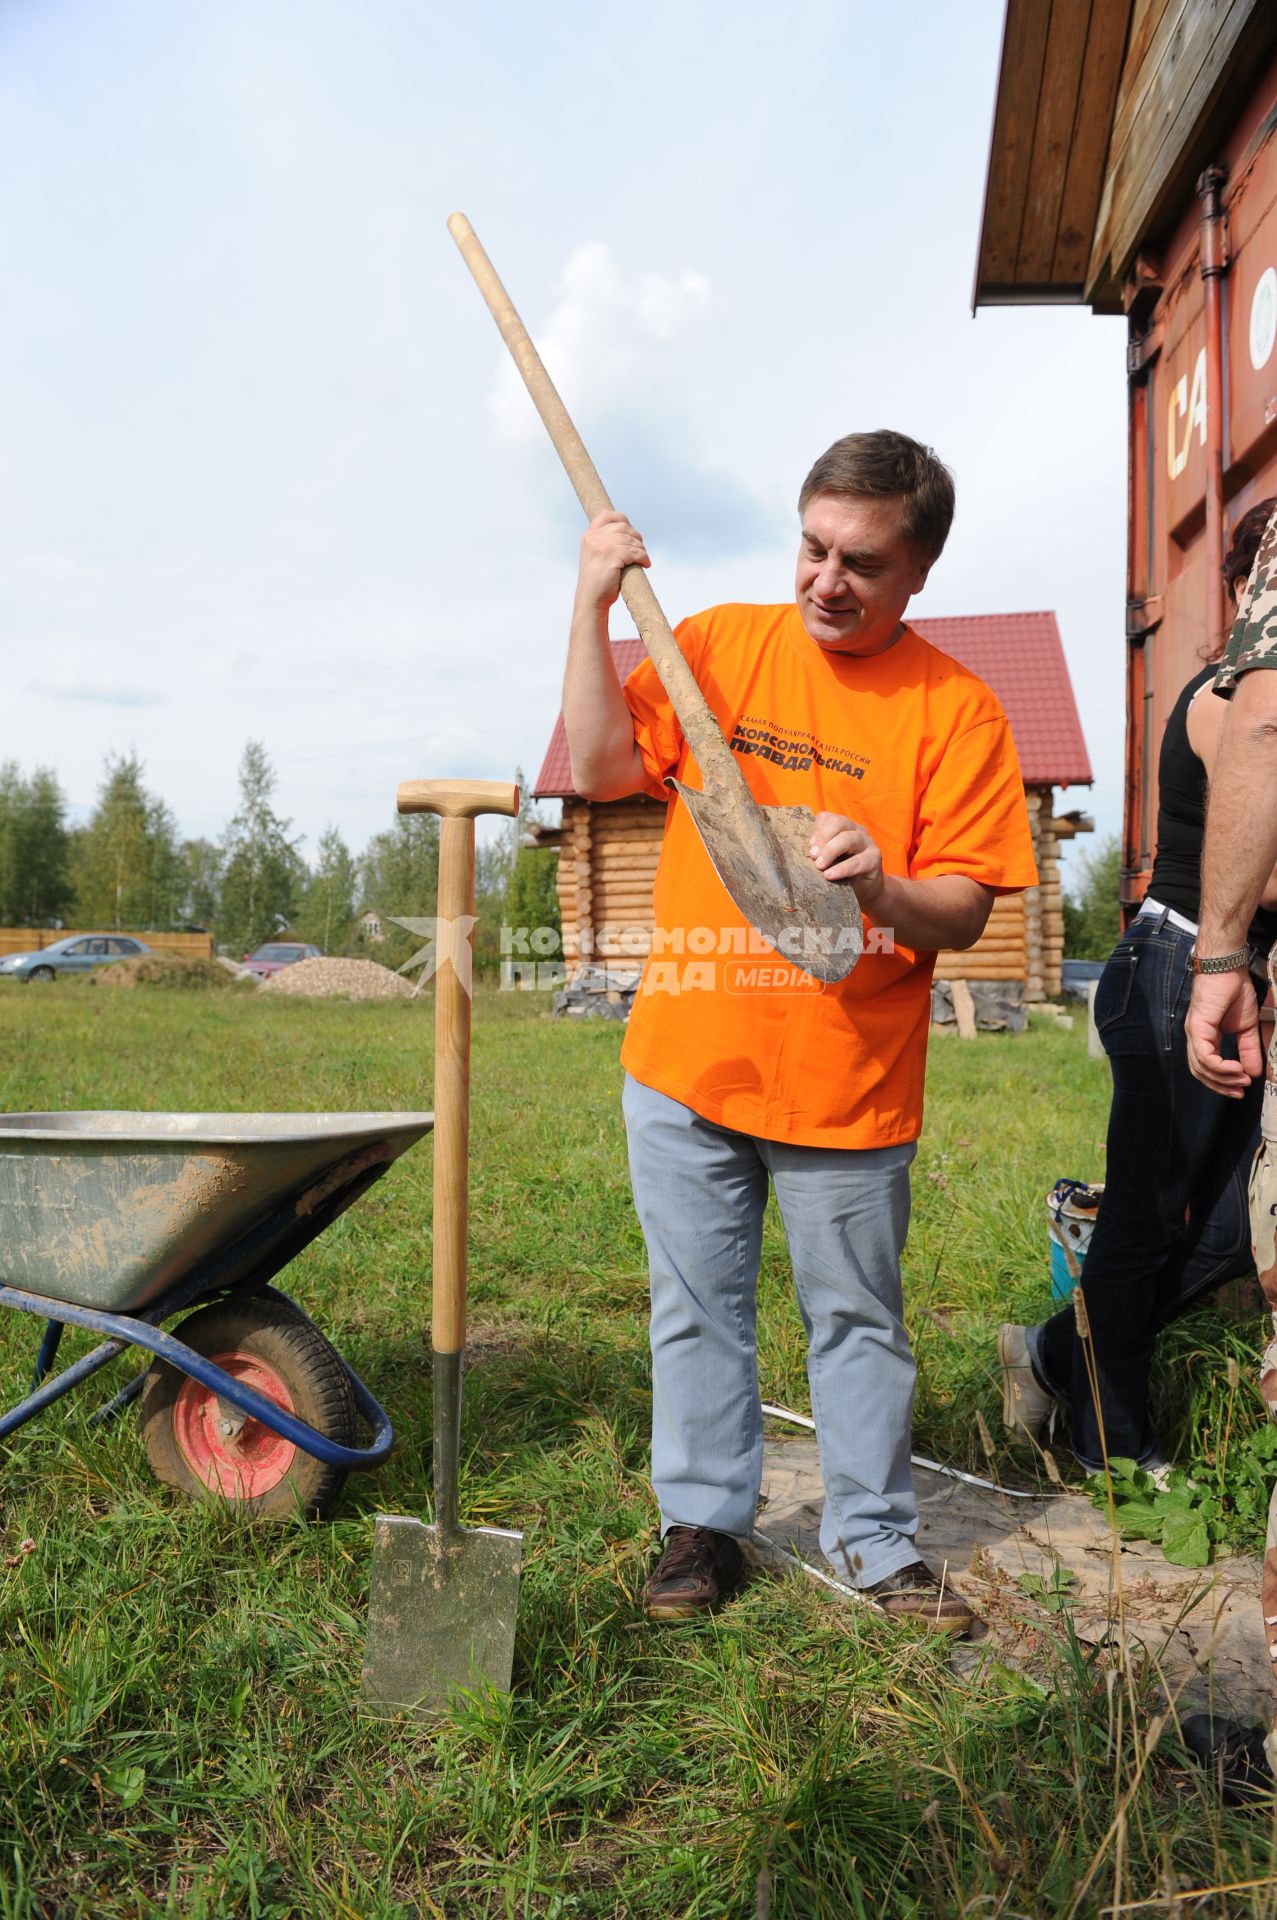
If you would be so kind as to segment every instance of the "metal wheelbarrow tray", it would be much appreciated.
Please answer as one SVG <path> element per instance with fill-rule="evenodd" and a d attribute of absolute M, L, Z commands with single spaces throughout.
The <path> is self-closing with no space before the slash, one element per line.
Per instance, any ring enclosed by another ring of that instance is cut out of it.
<path fill-rule="evenodd" d="M 147 1113 L 83 1111 L 0 1115 L 0 1304 L 47 1319 L 30 1396 L 0 1420 L 0 1438 L 16 1429 L 133 1344 L 151 1351 L 158 1363 L 132 1380 L 95 1418 L 109 1418 L 141 1394 L 148 1453 L 159 1477 L 191 1493 L 231 1499 L 256 1514 L 326 1510 L 350 1467 L 376 1465 L 389 1454 L 394 1434 L 382 1407 L 299 1307 L 267 1282 L 434 1124 L 430 1113 Z M 48 1377 L 66 1323 L 108 1334 L 105 1343 L 53 1378 Z M 158 1323 L 199 1302 L 201 1309 L 170 1335 Z M 370 1445 L 354 1445 L 359 1416 L 372 1428 Z"/>

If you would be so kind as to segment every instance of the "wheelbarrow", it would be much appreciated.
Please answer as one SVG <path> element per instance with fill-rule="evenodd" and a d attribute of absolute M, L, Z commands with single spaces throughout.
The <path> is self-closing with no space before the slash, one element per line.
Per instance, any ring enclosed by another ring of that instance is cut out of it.
<path fill-rule="evenodd" d="M 76 1111 L 0 1115 L 0 1304 L 46 1320 L 29 1395 L 0 1419 L 2 1440 L 133 1346 L 150 1353 L 152 1361 L 92 1416 L 109 1421 L 138 1398 L 149 1463 L 159 1479 L 194 1497 L 223 1499 L 250 1517 L 329 1511 L 349 1470 L 379 1465 L 395 1439 L 389 1418 L 359 1377 L 297 1304 L 269 1282 L 434 1124 L 431 1113 L 153 1113 Z M 67 1324 L 105 1334 L 101 1344 L 56 1375 L 51 1372 Z M 172 1333 L 160 1324 L 193 1308 Z M 371 1432 L 366 1445 L 357 1444 L 361 1419 Z"/>

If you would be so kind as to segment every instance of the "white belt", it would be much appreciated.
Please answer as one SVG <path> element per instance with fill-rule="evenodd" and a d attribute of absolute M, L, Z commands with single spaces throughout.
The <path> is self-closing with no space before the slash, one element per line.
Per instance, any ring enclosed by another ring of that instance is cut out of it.
<path fill-rule="evenodd" d="M 1160 903 L 1150 897 L 1146 897 L 1135 918 L 1146 917 L 1163 917 L 1175 928 L 1196 935 L 1199 924 L 1171 909 L 1163 907 Z"/>

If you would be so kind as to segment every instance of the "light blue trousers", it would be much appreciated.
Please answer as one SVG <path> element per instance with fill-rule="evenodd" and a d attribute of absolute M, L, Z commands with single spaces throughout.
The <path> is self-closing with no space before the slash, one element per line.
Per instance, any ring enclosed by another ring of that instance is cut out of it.
<path fill-rule="evenodd" d="M 623 1099 L 634 1198 L 649 1254 L 653 1375 L 653 1481 L 663 1525 L 702 1525 L 743 1538 L 753 1531 L 762 1470 L 763 1439 L 756 1352 L 756 1287 L 769 1176 L 782 1214 L 808 1346 L 808 1377 L 826 1497 L 820 1545 L 840 1578 L 867 1587 L 916 1559 L 917 1510 L 909 1464 L 915 1366 L 903 1324 L 899 1258 L 907 1237 L 913 1143 L 872 1150 L 811 1149 L 760 1139 L 711 1123 L 675 1101 L 627 1077 Z"/>

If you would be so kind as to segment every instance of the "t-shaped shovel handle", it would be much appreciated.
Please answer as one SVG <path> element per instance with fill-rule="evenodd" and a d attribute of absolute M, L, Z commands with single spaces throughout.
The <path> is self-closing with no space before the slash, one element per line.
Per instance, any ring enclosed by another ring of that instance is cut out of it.
<path fill-rule="evenodd" d="M 477 781 L 435 780 L 402 782 L 397 791 L 399 813 L 432 812 L 441 818 L 436 932 L 435 1021 L 436 1030 L 434 1160 L 432 1348 L 439 1354 L 460 1354 L 465 1344 L 466 1309 L 470 1044 L 470 969 L 460 972 L 457 965 L 469 947 L 474 906 L 475 818 L 482 813 L 518 817 L 521 797 L 517 785 Z"/>

